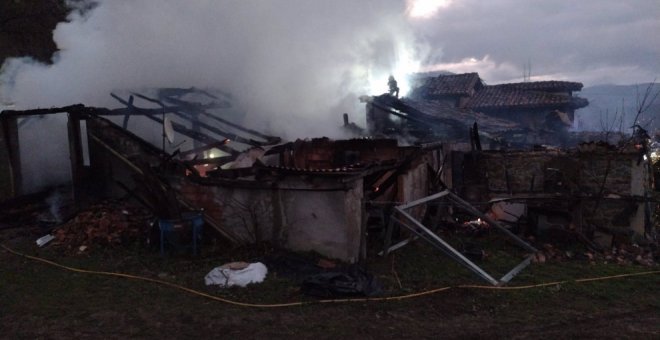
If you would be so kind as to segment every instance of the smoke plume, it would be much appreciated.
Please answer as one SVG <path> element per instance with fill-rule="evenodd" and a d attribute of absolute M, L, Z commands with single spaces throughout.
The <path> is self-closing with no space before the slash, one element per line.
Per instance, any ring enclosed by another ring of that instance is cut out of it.
<path fill-rule="evenodd" d="M 160 87 L 213 87 L 232 93 L 246 113 L 244 124 L 290 138 L 326 136 L 338 137 L 342 113 L 347 112 L 360 124 L 364 110 L 357 97 L 385 89 L 387 76 L 392 72 L 398 77 L 415 70 L 418 60 L 426 51 L 423 45 L 416 41 L 405 16 L 405 2 L 393 0 L 354 1 L 350 0 L 317 1 L 299 0 L 275 1 L 256 1 L 202 0 L 198 1 L 152 0 L 119 1 L 101 0 L 94 9 L 83 14 L 79 11 L 72 12 L 69 22 L 59 24 L 52 35 L 60 50 L 51 65 L 43 65 L 26 58 L 9 60 L 3 66 L 0 81 L 0 97 L 22 109 L 67 105 L 81 102 L 87 105 L 111 107 L 118 105 L 109 95 L 110 91 Z"/>

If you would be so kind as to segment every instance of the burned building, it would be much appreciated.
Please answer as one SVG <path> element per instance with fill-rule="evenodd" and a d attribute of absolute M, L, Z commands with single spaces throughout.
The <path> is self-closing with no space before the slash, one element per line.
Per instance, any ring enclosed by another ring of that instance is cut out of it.
<path fill-rule="evenodd" d="M 530 130 L 513 121 L 489 116 L 478 112 L 450 107 L 446 103 L 431 101 L 422 101 L 405 98 L 398 99 L 386 94 L 379 96 L 366 98 L 367 122 L 367 129 L 377 135 L 387 136 L 393 138 L 401 138 L 410 142 L 421 141 L 470 142 L 476 135 L 480 135 L 486 143 L 492 143 L 494 148 L 499 148 L 502 143 L 511 143 L 528 145 L 530 136 Z M 474 126 L 477 122 L 478 130 L 474 135 Z"/>
<path fill-rule="evenodd" d="M 387 128 L 403 119 L 407 130 L 418 130 L 425 127 L 428 135 L 445 140 L 456 140 L 458 135 L 466 135 L 468 126 L 475 122 L 482 127 L 483 132 L 495 133 L 515 144 L 545 144 L 566 145 L 568 138 L 567 130 L 573 125 L 576 110 L 589 104 L 587 100 L 573 95 L 582 88 L 582 83 L 561 81 L 545 81 L 486 85 L 476 72 L 456 75 L 443 75 L 418 80 L 417 85 L 408 97 L 398 101 L 385 95 L 372 98 L 373 106 L 367 108 L 367 124 L 373 133 L 391 133 Z M 429 131 L 429 122 L 435 125 L 444 125 L 445 130 Z M 421 112 L 425 119 L 421 121 L 415 119 Z"/>
<path fill-rule="evenodd" d="M 1 112 L 2 135 L 12 197 L 25 193 L 20 145 L 21 127 L 25 119 L 65 113 L 70 177 L 76 203 L 82 206 L 100 198 L 130 196 L 148 206 L 158 219 L 177 220 L 191 211 L 201 215 L 208 228 L 233 244 L 251 244 L 265 241 L 285 249 L 313 252 L 352 263 L 366 258 L 369 230 L 378 230 L 385 254 L 419 237 L 426 240 L 492 284 L 504 284 L 531 262 L 531 255 L 499 279 L 490 276 L 434 232 L 443 225 L 456 223 L 455 211 L 461 210 L 494 226 L 530 254 L 538 250 L 524 240 L 523 235 L 545 236 L 558 233 L 596 244 L 650 237 L 654 234 L 650 195 L 652 178 L 642 139 L 620 148 L 597 144 L 583 145 L 578 149 L 528 148 L 543 138 L 543 131 L 553 131 L 547 118 L 544 127 L 470 109 L 470 104 L 486 86 L 472 76 L 463 90 L 433 99 L 399 98 L 388 94 L 366 98 L 368 128 L 375 137 L 338 140 L 322 138 L 288 141 L 250 129 L 208 110 L 226 106 L 213 101 L 202 105 L 182 98 L 192 93 L 208 96 L 194 89 L 161 91 L 154 97 L 134 93 L 127 97 L 112 95 L 126 107 L 114 110 L 76 105 L 59 108 Z M 130 131 L 131 122 L 139 121 L 151 123 L 152 136 L 144 136 L 145 129 Z M 404 239 L 391 239 L 395 228 L 408 230 L 398 235 Z M 442 209 L 426 205 L 430 201 L 443 200 Z M 186 138 L 181 144 L 174 143 L 173 133 Z M 137 105 L 135 98 L 151 103 L 152 107 Z M 519 150 L 509 148 L 516 142 Z"/>
<path fill-rule="evenodd" d="M 569 134 L 568 129 L 572 126 L 576 110 L 588 104 L 586 100 L 572 95 L 583 86 L 575 82 L 550 81 L 487 85 L 475 73 L 446 75 L 423 79 L 408 97 L 396 98 L 388 94 L 364 98 L 368 131 L 374 133 L 403 139 L 411 143 L 437 139 L 443 142 L 444 164 L 441 175 L 443 184 L 465 200 L 473 203 L 486 202 L 491 212 L 498 211 L 497 217 L 523 225 L 526 229 L 518 232 L 544 236 L 557 232 L 569 238 L 596 242 L 605 248 L 618 240 L 653 239 L 655 234 L 653 220 L 653 178 L 649 160 L 652 156 L 647 149 L 648 139 L 637 136 L 619 136 L 618 146 L 602 142 L 581 143 L 580 136 Z M 505 208 L 514 210 L 515 219 L 501 211 Z"/>
<path fill-rule="evenodd" d="M 208 115 L 204 108 L 164 103 L 161 108 L 139 108 L 132 98 L 125 99 L 115 96 L 127 107 L 113 110 L 76 105 L 68 107 L 22 111 L 3 111 L 2 116 L 4 149 L 9 150 L 8 163 L 14 196 L 25 192 L 21 179 L 22 172 L 18 137 L 20 128 L 18 122 L 24 118 L 66 113 L 72 186 L 77 204 L 84 205 L 88 202 L 103 198 L 129 195 L 147 205 L 160 219 L 176 219 L 190 211 L 202 212 L 205 223 L 225 239 L 235 244 L 245 244 L 266 241 L 288 249 L 304 251 L 312 250 L 329 257 L 355 263 L 366 255 L 366 229 L 365 201 L 409 201 L 429 195 L 428 178 L 440 164 L 439 144 L 400 147 L 393 139 L 373 139 L 333 140 L 322 138 L 285 142 L 218 117 L 213 118 L 214 124 L 194 117 Z M 127 122 L 138 119 L 150 121 L 167 136 L 173 132 L 202 145 L 195 147 L 192 142 L 186 147 L 167 152 L 159 143 L 153 144 L 126 129 Z M 125 123 L 123 127 L 112 120 Z"/>

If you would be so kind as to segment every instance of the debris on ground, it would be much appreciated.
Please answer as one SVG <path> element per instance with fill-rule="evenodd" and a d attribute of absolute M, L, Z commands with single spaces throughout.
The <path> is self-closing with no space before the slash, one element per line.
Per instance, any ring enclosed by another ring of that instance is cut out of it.
<path fill-rule="evenodd" d="M 573 260 L 584 261 L 594 264 L 597 263 L 615 263 L 621 265 L 631 265 L 656 266 L 660 264 L 660 252 L 658 248 L 653 246 L 643 247 L 637 244 L 621 244 L 608 250 L 600 252 L 594 251 L 583 251 L 561 250 L 550 244 L 544 244 L 540 250 L 532 257 L 532 262 L 540 264 L 548 262 L 561 262 Z"/>
<path fill-rule="evenodd" d="M 44 228 L 49 228 L 63 221 L 74 214 L 75 210 L 72 194 L 67 188 L 56 187 L 33 194 L 24 195 L 6 200 L 0 203 L 0 229 L 20 228 L 39 225 L 38 226 Z"/>
<path fill-rule="evenodd" d="M 54 235 L 48 234 L 44 236 L 43 236 L 36 240 L 36 242 L 37 246 L 42 247 L 47 244 L 51 241 L 55 239 Z"/>
<path fill-rule="evenodd" d="M 223 288 L 234 286 L 244 287 L 250 284 L 263 282 L 268 272 L 267 266 L 260 262 L 253 263 L 239 262 L 232 262 L 213 269 L 205 276 L 205 285 L 217 285 Z"/>
<path fill-rule="evenodd" d="M 382 285 L 376 280 L 374 276 L 366 272 L 364 269 L 357 266 L 350 266 L 347 270 L 341 271 L 333 271 L 320 273 L 309 277 L 302 282 L 302 292 L 307 295 L 325 298 L 353 296 L 363 296 L 372 297 L 382 294 Z"/>
<path fill-rule="evenodd" d="M 288 279 L 298 284 L 311 276 L 325 272 L 330 269 L 334 269 L 340 265 L 335 262 L 325 259 L 315 254 L 300 254 L 287 251 L 280 251 L 280 252 L 266 256 L 260 260 L 270 268 L 274 275 Z M 334 267 L 330 264 L 334 264 Z"/>
<path fill-rule="evenodd" d="M 107 201 L 91 206 L 78 214 L 73 218 L 56 228 L 53 234 L 56 239 L 54 244 L 67 250 L 81 252 L 93 247 L 104 246 L 111 246 L 145 240 L 150 230 L 149 221 L 153 219 L 152 215 L 143 208 L 115 201 Z"/>

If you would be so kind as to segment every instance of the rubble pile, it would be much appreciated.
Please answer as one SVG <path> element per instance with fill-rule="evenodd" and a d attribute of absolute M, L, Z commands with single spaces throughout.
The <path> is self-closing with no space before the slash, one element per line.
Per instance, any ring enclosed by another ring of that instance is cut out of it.
<path fill-rule="evenodd" d="M 604 254 L 605 263 L 630 264 L 636 264 L 648 266 L 658 265 L 658 261 L 660 261 L 660 252 L 656 246 L 655 248 L 641 247 L 635 244 L 630 245 L 622 245 L 618 248 L 613 248 Z"/>
<path fill-rule="evenodd" d="M 112 246 L 129 243 L 138 240 L 145 239 L 150 229 L 149 221 L 154 217 L 142 207 L 131 206 L 118 202 L 104 202 L 92 206 L 76 215 L 75 217 L 59 227 L 54 232 L 55 244 L 69 250 L 83 251 L 91 247 L 100 246 Z"/>
<path fill-rule="evenodd" d="M 601 252 L 583 251 L 561 250 L 550 244 L 544 244 L 531 260 L 535 263 L 560 262 L 572 260 L 587 261 L 592 264 L 601 263 L 605 264 L 612 263 L 623 265 L 631 265 L 656 266 L 660 264 L 660 249 L 657 245 L 643 246 L 635 244 L 622 244 L 617 247 Z"/>

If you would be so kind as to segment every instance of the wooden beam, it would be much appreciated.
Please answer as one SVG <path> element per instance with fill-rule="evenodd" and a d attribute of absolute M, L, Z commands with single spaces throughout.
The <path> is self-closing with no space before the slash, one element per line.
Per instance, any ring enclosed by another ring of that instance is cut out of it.
<path fill-rule="evenodd" d="M 132 94 L 147 101 L 155 103 L 161 106 L 163 109 L 191 122 L 193 125 L 193 131 L 200 132 L 200 127 L 234 141 L 253 146 L 260 146 L 278 143 L 281 139 L 279 137 L 267 136 L 256 131 L 245 128 L 237 124 L 228 121 L 210 114 L 200 109 L 194 109 L 190 106 L 182 107 L 169 107 L 160 101 L 137 93 Z M 264 139 L 266 140 L 266 142 L 262 142 L 240 136 L 234 133 L 228 132 L 217 127 L 199 121 L 199 117 L 200 115 L 217 121 L 241 131 L 249 133 Z"/>
<path fill-rule="evenodd" d="M 84 177 L 84 169 L 82 149 L 81 128 L 79 115 L 70 113 L 69 112 L 67 126 L 68 130 L 69 148 L 70 159 L 74 201 L 77 206 L 81 206 L 83 203 L 82 201 Z"/>
<path fill-rule="evenodd" d="M 22 194 L 22 175 L 20 153 L 19 144 L 18 127 L 17 120 L 18 116 L 12 115 L 5 116 L 4 111 L 0 117 L 2 124 L 2 128 L 5 144 L 8 155 L 10 168 L 11 196 L 14 197 Z"/>

